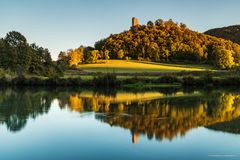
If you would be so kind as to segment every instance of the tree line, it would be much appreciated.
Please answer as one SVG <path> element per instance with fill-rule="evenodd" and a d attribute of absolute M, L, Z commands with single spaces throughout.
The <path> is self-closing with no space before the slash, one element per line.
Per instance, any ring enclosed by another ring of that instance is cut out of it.
<path fill-rule="evenodd" d="M 65 52 L 63 51 L 62 50 L 58 56 L 58 59 L 57 64 L 62 68 L 71 67 L 75 68 L 80 64 L 85 64 L 98 63 L 100 59 L 101 60 L 106 60 L 110 59 L 109 55 L 109 51 L 100 51 L 98 50 L 93 47 L 87 46 L 89 47 L 80 46 L 80 47 L 75 49 L 71 49 Z"/>
<path fill-rule="evenodd" d="M 118 34 L 113 34 L 108 37 L 97 42 L 96 43 L 94 48 L 90 47 L 81 47 L 74 50 L 70 50 L 67 52 L 60 52 L 58 62 L 62 64 L 64 63 L 70 66 L 76 66 L 83 63 L 96 63 L 100 60 L 113 59 L 136 60 L 144 61 L 161 62 L 196 63 L 201 63 L 210 64 L 222 69 L 229 69 L 238 67 L 240 64 L 240 45 L 236 44 L 231 41 L 196 32 L 189 29 L 185 24 L 181 23 L 182 24 L 175 23 L 171 20 L 165 21 L 159 19 L 154 23 L 150 21 L 145 25 L 138 25 L 133 27 L 129 30 Z"/>
<path fill-rule="evenodd" d="M 52 61 L 51 55 L 48 49 L 38 46 L 35 43 L 31 44 L 28 43 L 26 38 L 20 33 L 15 31 L 14 31 L 7 33 L 6 37 L 0 39 L 0 68 L 2 68 L 6 70 L 10 70 L 12 72 L 17 73 L 17 75 L 30 74 L 49 77 L 50 76 L 56 76 L 62 74 L 61 70 L 53 60 Z"/>

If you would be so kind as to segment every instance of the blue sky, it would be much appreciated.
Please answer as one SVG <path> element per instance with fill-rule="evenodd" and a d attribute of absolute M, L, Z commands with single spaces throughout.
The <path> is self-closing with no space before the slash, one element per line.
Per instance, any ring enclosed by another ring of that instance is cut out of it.
<path fill-rule="evenodd" d="M 236 24 L 240 24 L 240 11 L 239 13 L 240 4 L 240 0 L 0 0 L 0 37 L 5 37 L 6 33 L 13 30 L 18 31 L 25 35 L 29 42 L 30 43 L 35 42 L 39 45 L 47 48 L 51 51 L 53 59 L 55 59 L 60 51 L 72 48 L 76 48 L 81 45 L 94 45 L 94 42 L 108 36 L 112 33 L 118 33 L 129 29 L 131 24 L 131 18 L 135 17 L 139 18 L 140 23 L 143 24 L 150 20 L 154 21 L 159 18 L 166 20 L 171 18 L 176 22 L 183 22 L 190 28 L 197 31 L 202 32 L 212 28 L 226 26 Z"/>

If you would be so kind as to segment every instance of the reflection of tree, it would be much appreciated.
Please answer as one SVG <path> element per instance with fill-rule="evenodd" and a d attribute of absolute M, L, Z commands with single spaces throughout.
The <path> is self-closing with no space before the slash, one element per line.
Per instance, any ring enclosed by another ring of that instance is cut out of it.
<path fill-rule="evenodd" d="M 109 97 L 115 97 L 116 91 L 100 92 L 95 92 L 88 98 L 82 98 L 78 95 L 82 92 L 77 89 L 71 88 L 61 88 L 57 89 L 45 88 L 36 89 L 30 88 L 26 89 L 22 88 L 16 89 L 18 88 L 10 88 L 6 89 L 0 89 L 0 123 L 5 124 L 10 131 L 15 132 L 21 130 L 26 124 L 29 118 L 35 118 L 40 115 L 47 113 L 50 108 L 50 105 L 53 99 L 57 98 L 59 102 L 59 108 L 65 108 L 67 107 L 74 111 L 83 112 L 94 111 L 98 112 L 100 109 L 104 109 L 105 111 L 109 110 L 110 101 L 109 100 L 99 105 L 98 101 L 93 99 L 100 96 L 104 99 L 106 99 L 105 93 Z"/>
<path fill-rule="evenodd" d="M 96 114 L 96 118 L 113 126 L 117 126 L 129 129 L 131 131 L 134 144 L 138 138 L 138 134 L 146 134 L 149 139 L 155 138 L 159 140 L 166 139 L 172 140 L 175 136 L 179 135 L 184 136 L 190 129 L 202 126 L 206 126 L 217 123 L 231 120 L 240 116 L 240 95 L 223 92 L 213 92 L 203 96 L 174 97 L 132 102 L 124 102 L 112 103 L 110 98 L 106 97 L 104 102 L 101 97 L 83 98 L 79 95 L 74 95 L 69 97 L 69 107 L 73 110 L 81 112 L 88 111 L 93 111 L 97 113 L 105 113 L 103 114 Z"/>
<path fill-rule="evenodd" d="M 132 142 L 136 143 L 140 134 L 144 134 L 150 139 L 155 138 L 159 140 L 167 139 L 172 140 L 176 135 L 184 136 L 190 129 L 201 126 L 209 126 L 214 124 L 232 120 L 240 116 L 240 94 L 221 91 L 215 91 L 207 93 L 192 92 L 190 93 L 177 92 L 173 93 L 147 92 L 138 93 L 126 92 L 120 92 L 112 94 L 96 93 L 87 91 L 83 92 L 68 90 L 43 90 L 45 89 L 37 90 L 7 89 L 3 90 L 0 90 L 0 123 L 5 124 L 9 130 L 14 132 L 22 129 L 26 124 L 29 118 L 34 118 L 49 111 L 51 102 L 54 98 L 58 99 L 60 109 L 61 108 L 67 108 L 72 111 L 83 113 L 84 112 L 96 112 L 95 118 L 112 126 L 117 126 L 128 129 L 132 135 Z"/>
<path fill-rule="evenodd" d="M 213 125 L 207 126 L 207 128 L 219 131 L 222 131 L 230 133 L 235 133 L 239 134 L 240 132 L 240 118 L 235 118 L 237 119 L 234 119 L 230 121 L 226 121 L 214 124 Z M 223 98 L 227 95 L 225 94 L 221 94 L 221 97 L 223 97 L 219 100 L 222 100 L 218 103 L 221 103 L 221 107 L 225 105 L 229 106 L 233 105 L 234 106 L 240 107 L 240 96 L 237 97 L 239 98 L 234 98 L 233 96 L 226 101 L 226 98 Z M 228 110 L 230 110 L 233 108 L 229 107 L 228 106 Z"/>
<path fill-rule="evenodd" d="M 37 92 L 32 91 L 28 91 L 20 89 L 18 90 L 8 89 L 6 90 L 1 90 L 0 93 L 0 122 L 6 125 L 9 130 L 15 132 L 21 130 L 26 124 L 28 119 L 31 118 L 36 118 L 37 116 L 48 112 L 51 102 L 50 96 L 46 92 L 42 91 Z"/>

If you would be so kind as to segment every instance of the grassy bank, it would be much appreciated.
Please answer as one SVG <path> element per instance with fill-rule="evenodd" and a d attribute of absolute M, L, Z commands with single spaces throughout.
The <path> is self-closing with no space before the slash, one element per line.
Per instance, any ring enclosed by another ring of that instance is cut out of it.
<path fill-rule="evenodd" d="M 224 86 L 228 85 L 235 86 L 240 86 L 240 75 L 238 70 L 229 70 L 225 71 L 217 70 L 208 66 L 204 65 L 196 65 L 168 64 L 145 62 L 144 62 L 112 60 L 107 62 L 109 63 L 80 65 L 79 68 L 66 71 L 64 77 L 54 77 L 50 78 L 44 77 L 37 77 L 29 75 L 20 76 L 12 75 L 4 73 L 0 75 L 0 84 L 3 86 L 11 86 L 9 85 L 18 86 L 75 86 L 86 87 L 111 88 L 115 87 L 122 88 L 168 88 L 166 87 L 178 88 L 184 86 L 195 86 L 199 87 L 206 86 Z"/>
<path fill-rule="evenodd" d="M 153 78 L 137 76 L 133 77 L 118 78 L 117 74 L 109 74 L 111 73 L 95 76 L 91 79 L 84 79 L 80 77 L 72 78 L 61 78 L 57 77 L 53 78 L 29 77 L 19 76 L 21 77 L 16 77 L 12 79 L 6 78 L 4 77 L 0 78 L 0 85 L 3 86 L 74 86 L 87 87 L 110 88 L 151 88 L 174 87 L 180 87 L 185 86 L 190 87 L 195 86 L 199 87 L 212 86 L 210 87 L 217 86 L 240 86 L 240 77 L 236 74 L 235 76 L 219 77 L 215 77 L 210 73 L 206 72 L 199 77 L 189 76 L 182 76 L 184 77 L 172 76 L 166 75 Z"/>
<path fill-rule="evenodd" d="M 226 77 L 235 76 L 236 73 L 234 71 L 226 70 L 228 71 L 218 70 L 210 66 L 202 64 L 201 65 L 197 64 L 198 65 L 192 64 L 179 64 L 159 63 L 136 61 L 113 60 L 108 61 L 104 61 L 98 64 L 90 64 L 80 65 L 75 69 L 70 69 L 65 71 L 64 78 L 75 78 L 80 77 L 85 80 L 92 80 L 96 76 L 109 73 L 116 74 L 118 77 L 118 79 L 126 79 L 135 77 L 156 79 L 162 76 L 174 76 L 180 78 L 186 76 L 192 76 L 196 78 L 203 76 L 208 72 L 211 72 L 212 76 L 217 78 L 218 77 Z"/>

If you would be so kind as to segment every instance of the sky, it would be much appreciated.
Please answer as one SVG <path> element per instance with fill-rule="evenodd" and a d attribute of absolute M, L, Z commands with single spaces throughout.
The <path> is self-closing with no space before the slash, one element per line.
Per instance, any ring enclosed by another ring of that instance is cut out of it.
<path fill-rule="evenodd" d="M 48 48 L 52 54 L 53 59 L 57 59 L 58 52 L 79 47 L 80 45 L 89 46 L 93 46 L 96 41 L 107 37 L 113 33 L 119 33 L 130 28 L 131 24 L 131 17 L 138 17 L 140 24 L 146 24 L 149 20 L 154 21 L 160 18 L 164 20 L 172 19 L 176 22 L 183 22 L 191 29 L 196 31 L 203 32 L 209 29 L 237 24 L 240 24 L 240 11 L 239 13 L 240 4 L 240 0 L 0 0 L 0 37 L 5 37 L 6 33 L 13 30 L 21 32 L 27 39 L 29 43 L 35 43 L 45 48 Z"/>

